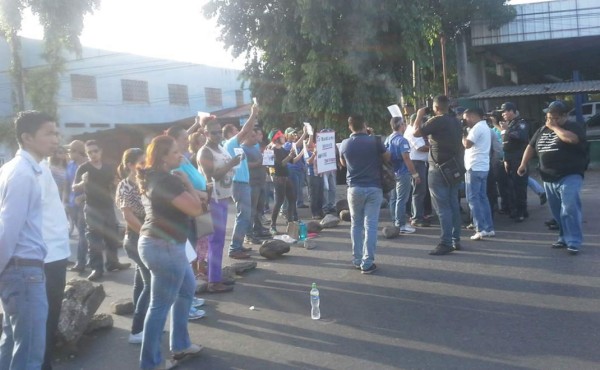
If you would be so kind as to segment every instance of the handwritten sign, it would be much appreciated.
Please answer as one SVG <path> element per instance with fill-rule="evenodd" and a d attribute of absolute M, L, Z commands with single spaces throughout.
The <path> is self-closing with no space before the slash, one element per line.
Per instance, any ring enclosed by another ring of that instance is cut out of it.
<path fill-rule="evenodd" d="M 321 173 L 337 169 L 336 159 L 335 140 L 335 132 L 324 132 L 322 133 L 317 133 L 316 139 L 317 161 L 317 165 L 318 173 Z"/>
<path fill-rule="evenodd" d="M 274 151 L 269 149 L 265 149 L 263 153 L 263 160 L 262 165 L 267 166 L 274 166 L 274 161 L 275 163 L 274 156 Z"/>

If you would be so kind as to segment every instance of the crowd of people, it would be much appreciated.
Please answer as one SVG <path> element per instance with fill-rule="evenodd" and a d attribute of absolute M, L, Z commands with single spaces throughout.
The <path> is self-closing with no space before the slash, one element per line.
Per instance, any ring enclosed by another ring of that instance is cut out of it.
<path fill-rule="evenodd" d="M 272 130 L 266 135 L 257 123 L 259 111 L 256 103 L 242 128 L 230 124 L 223 126 L 214 116 L 198 117 L 189 130 L 176 125 L 152 140 L 145 150 L 133 147 L 125 150 L 117 170 L 105 162 L 101 145 L 95 141 L 74 141 L 65 147 L 59 146 L 59 133 L 53 117 L 31 110 L 17 114 L 15 125 L 19 149 L 14 159 L 0 169 L 0 293 L 4 314 L 3 332 L 0 344 L 0 369 L 50 369 L 70 253 L 69 234 L 78 230 L 77 257 L 70 270 L 83 275 L 89 266 L 88 281 L 100 281 L 107 273 L 127 269 L 132 265 L 119 261 L 118 250 L 122 247 L 135 265 L 133 289 L 134 313 L 128 342 L 141 345 L 140 364 L 141 369 L 167 369 L 202 351 L 202 346 L 190 342 L 187 322 L 204 316 L 203 299 L 195 297 L 197 279 L 206 280 L 209 294 L 232 291 L 234 284 L 221 276 L 226 239 L 231 240 L 226 253 L 233 259 L 249 259 L 252 246 L 283 231 L 279 226 L 298 220 L 298 208 L 308 208 L 313 220 L 335 212 L 336 171 L 319 172 L 314 134 L 307 129 Z M 578 254 L 582 243 L 580 190 L 585 169 L 585 132 L 580 125 L 567 121 L 567 105 L 557 100 L 546 109 L 546 122 L 530 139 L 528 122 L 520 117 L 514 103 L 506 102 L 497 114 L 488 115 L 478 108 L 451 111 L 449 98 L 438 95 L 431 106 L 390 119 L 390 136 L 376 136 L 361 115 L 351 115 L 347 121 L 351 135 L 335 151 L 340 165 L 346 168 L 347 197 L 351 218 L 352 265 L 366 275 L 378 270 L 375 260 L 381 203 L 387 197 L 391 221 L 400 233 L 414 233 L 419 228 L 430 226 L 434 211 L 441 229 L 440 242 L 429 254 L 442 255 L 461 249 L 460 191 L 463 186 L 472 219 L 470 239 L 476 241 L 495 236 L 494 213 L 505 214 L 521 223 L 527 218 L 528 162 L 536 155 L 544 187 L 536 192 L 542 203 L 548 202 L 560 235 L 552 248 L 566 248 L 570 254 Z M 160 351 L 161 336 L 170 310 L 171 314 L 170 355 L 167 359 Z M 396 185 L 388 195 L 382 192 L 382 175 L 385 163 L 391 163 Z M 225 238 L 230 200 L 236 208 L 232 236 Z M 114 208 L 120 209 L 125 223 L 124 237 L 120 234 Z M 273 161 L 266 164 L 263 156 L 268 150 Z M 196 258 L 190 261 L 188 247 L 195 251 Z"/>

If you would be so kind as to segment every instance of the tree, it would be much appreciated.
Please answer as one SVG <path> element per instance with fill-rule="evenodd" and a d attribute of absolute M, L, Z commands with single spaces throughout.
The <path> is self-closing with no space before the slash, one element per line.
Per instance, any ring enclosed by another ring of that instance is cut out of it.
<path fill-rule="evenodd" d="M 24 89 L 30 99 L 33 108 L 44 111 L 56 117 L 56 98 L 60 84 L 59 79 L 64 67 L 65 60 L 63 55 L 65 51 L 81 54 L 81 45 L 79 39 L 84 26 L 83 21 L 85 15 L 91 13 L 98 7 L 100 0 L 0 0 L 0 34 L 4 36 L 8 43 L 11 51 L 11 74 L 13 79 L 15 104 L 16 111 L 25 109 Z M 43 57 L 47 61 L 47 65 L 31 71 L 24 71 L 22 65 L 20 57 L 20 44 L 18 33 L 21 29 L 22 13 L 28 8 L 37 15 L 44 30 L 44 48 Z"/>
<path fill-rule="evenodd" d="M 435 71 L 435 63 L 430 56 L 436 51 L 433 45 L 443 31 L 463 29 L 475 13 L 458 14 L 458 10 L 467 12 L 477 8 L 476 0 L 440 0 L 436 1 L 388 0 L 363 1 L 359 0 L 211 0 L 204 9 L 207 16 L 216 18 L 222 29 L 221 39 L 236 57 L 242 55 L 247 58 L 243 77 L 250 81 L 253 92 L 266 108 L 266 119 L 271 126 L 279 126 L 286 116 L 312 120 L 318 125 L 346 129 L 345 117 L 352 112 L 363 114 L 372 125 L 387 128 L 388 115 L 385 106 L 397 101 L 399 89 L 410 94 L 411 61 L 416 60 L 424 69 Z M 504 6 L 504 0 L 482 0 L 481 3 Z"/>

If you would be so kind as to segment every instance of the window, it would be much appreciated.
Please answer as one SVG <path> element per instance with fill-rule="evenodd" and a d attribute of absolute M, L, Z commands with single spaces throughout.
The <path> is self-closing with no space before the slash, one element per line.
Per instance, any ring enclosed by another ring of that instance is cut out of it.
<path fill-rule="evenodd" d="M 82 128 L 86 127 L 85 123 L 65 123 L 65 127 L 68 128 Z"/>
<path fill-rule="evenodd" d="M 121 80 L 123 101 L 128 102 L 149 102 L 148 83 L 147 81 L 135 80 L 128 80 L 125 79 Z"/>
<path fill-rule="evenodd" d="M 97 95 L 96 78 L 93 76 L 74 74 L 70 75 L 72 94 L 72 99 L 97 99 Z"/>
<path fill-rule="evenodd" d="M 583 105 L 582 106 L 582 114 L 584 115 L 588 115 L 592 114 L 592 104 L 585 104 Z"/>
<path fill-rule="evenodd" d="M 221 107 L 222 105 L 222 94 L 221 89 L 217 88 L 207 88 L 209 87 L 205 88 L 205 93 L 206 105 L 210 107 Z"/>
<path fill-rule="evenodd" d="M 235 91 L 236 99 L 236 104 L 237 106 L 241 106 L 244 105 L 244 95 L 242 90 L 237 90 Z"/>
<path fill-rule="evenodd" d="M 173 84 L 169 84 L 168 87 L 169 99 L 169 103 L 173 105 L 189 105 L 188 87 L 185 85 Z"/>

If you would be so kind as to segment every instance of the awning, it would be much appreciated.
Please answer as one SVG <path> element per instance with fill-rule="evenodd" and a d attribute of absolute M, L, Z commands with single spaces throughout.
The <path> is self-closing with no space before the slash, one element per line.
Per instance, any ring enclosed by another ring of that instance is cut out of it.
<path fill-rule="evenodd" d="M 559 95 L 582 93 L 596 93 L 600 92 L 600 80 L 593 80 L 591 81 L 579 81 L 541 84 L 519 85 L 494 87 L 474 95 L 469 99 L 489 99 L 528 96 Z"/>

